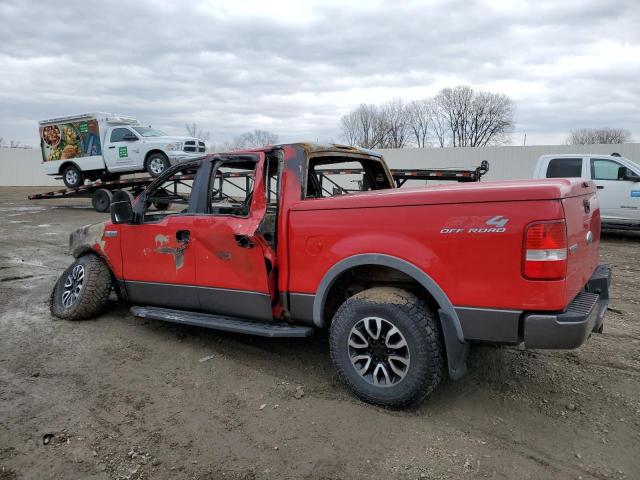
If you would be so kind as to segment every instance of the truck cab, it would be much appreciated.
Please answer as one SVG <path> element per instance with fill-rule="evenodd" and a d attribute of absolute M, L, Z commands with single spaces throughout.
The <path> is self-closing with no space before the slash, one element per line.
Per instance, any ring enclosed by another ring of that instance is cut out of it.
<path fill-rule="evenodd" d="M 640 165 L 619 155 L 577 154 L 562 154 L 560 155 L 545 155 L 540 157 L 535 169 L 534 178 L 582 178 L 592 180 L 597 186 L 603 226 L 610 228 L 633 229 L 640 229 Z"/>

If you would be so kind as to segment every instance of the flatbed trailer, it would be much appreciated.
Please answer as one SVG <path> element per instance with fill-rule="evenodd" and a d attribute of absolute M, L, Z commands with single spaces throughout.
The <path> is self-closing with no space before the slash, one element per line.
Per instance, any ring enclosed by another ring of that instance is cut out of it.
<path fill-rule="evenodd" d="M 148 176 L 108 181 L 95 181 L 79 187 L 61 189 L 35 194 L 28 196 L 28 200 L 38 200 L 62 198 L 91 198 L 93 208 L 100 213 L 109 211 L 113 193 L 117 191 L 124 191 L 133 199 L 143 191 L 156 178 Z M 392 175 L 397 187 L 401 187 L 411 180 L 437 181 L 478 182 L 489 169 L 489 164 L 485 159 L 476 169 L 441 168 L 421 169 L 389 169 Z M 327 183 L 345 192 L 355 191 L 357 190 L 347 190 L 331 180 L 331 175 L 360 174 L 364 172 L 359 169 L 321 169 L 320 180 L 323 190 L 328 192 Z M 182 175 L 173 177 L 173 188 L 175 193 L 181 183 L 193 179 L 193 175 Z M 229 172 L 222 175 L 220 181 L 231 181 L 230 178 L 248 176 L 245 174 Z M 245 178 L 245 188 L 250 188 L 249 178 Z M 161 209 L 164 203 L 158 203 Z"/>

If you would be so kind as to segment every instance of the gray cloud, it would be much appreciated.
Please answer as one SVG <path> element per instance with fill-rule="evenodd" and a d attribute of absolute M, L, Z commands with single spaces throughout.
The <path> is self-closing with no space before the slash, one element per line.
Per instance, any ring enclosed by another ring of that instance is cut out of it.
<path fill-rule="evenodd" d="M 197 122 L 216 142 L 256 127 L 273 131 L 284 141 L 303 139 L 338 140 L 338 118 L 361 102 L 382 102 L 395 97 L 410 99 L 432 95 L 441 87 L 464 83 L 509 94 L 517 103 L 517 133 L 526 133 L 540 142 L 581 126 L 625 126 L 640 140 L 640 87 L 637 78 L 640 71 L 640 8 L 637 1 L 489 2 L 448 1 L 423 3 L 410 1 L 365 3 L 288 2 L 283 4 L 237 0 L 232 4 L 143 1 L 110 1 L 97 5 L 79 1 L 35 2 L 5 0 L 0 6 L 0 135 L 37 145 L 37 119 L 96 110 L 129 114 L 175 133 L 183 133 L 185 122 Z"/>

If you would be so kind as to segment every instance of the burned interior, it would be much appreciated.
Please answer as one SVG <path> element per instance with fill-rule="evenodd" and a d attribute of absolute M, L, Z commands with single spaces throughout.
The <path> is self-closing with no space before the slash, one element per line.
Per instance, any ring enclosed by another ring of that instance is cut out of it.
<path fill-rule="evenodd" d="M 306 184 L 305 199 L 318 199 L 365 191 L 393 188 L 394 184 L 390 175 L 383 163 L 377 159 L 370 157 L 350 155 L 319 155 L 311 158 L 308 163 Z"/>

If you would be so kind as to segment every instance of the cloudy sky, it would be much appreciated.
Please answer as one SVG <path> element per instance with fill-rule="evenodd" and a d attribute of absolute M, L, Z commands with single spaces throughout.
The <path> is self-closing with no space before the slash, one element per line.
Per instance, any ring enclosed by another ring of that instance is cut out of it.
<path fill-rule="evenodd" d="M 380 103 L 398 97 L 409 100 L 430 96 L 443 87 L 464 84 L 508 94 L 517 103 L 516 128 L 512 144 L 521 144 L 525 132 L 528 144 L 562 143 L 571 128 L 594 126 L 627 127 L 640 142 L 640 0 L 486 1 L 309 1 L 262 1 L 236 0 L 224 2 L 150 1 L 0 1 L 0 136 L 37 146 L 37 119 L 93 111 L 106 111 L 127 114 L 174 134 L 185 134 L 185 122 L 196 122 L 217 143 L 256 127 L 278 133 L 281 141 L 307 140 L 340 140 L 339 117 L 362 102 Z"/>

